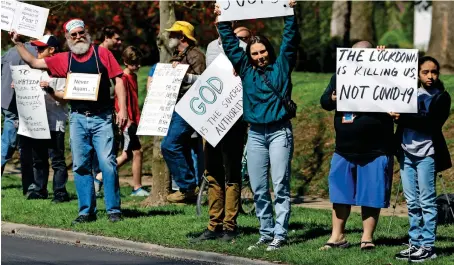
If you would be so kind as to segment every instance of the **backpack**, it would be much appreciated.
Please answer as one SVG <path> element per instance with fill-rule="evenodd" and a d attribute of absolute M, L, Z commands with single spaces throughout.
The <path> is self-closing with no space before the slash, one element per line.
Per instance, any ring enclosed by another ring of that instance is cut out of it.
<path fill-rule="evenodd" d="M 454 194 L 441 194 L 436 198 L 436 202 L 438 211 L 438 224 L 454 224 Z M 449 199 L 449 205 L 448 203 L 447 196 Z"/>

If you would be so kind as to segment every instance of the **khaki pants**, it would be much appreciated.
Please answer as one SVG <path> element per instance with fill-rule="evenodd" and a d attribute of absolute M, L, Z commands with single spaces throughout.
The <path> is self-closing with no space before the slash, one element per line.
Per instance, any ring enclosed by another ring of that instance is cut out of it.
<path fill-rule="evenodd" d="M 237 229 L 237 218 L 239 213 L 241 185 L 241 164 L 246 130 L 246 126 L 242 121 L 238 121 L 222 140 L 214 149 L 208 142 L 205 146 L 205 159 L 206 175 L 209 183 L 208 188 L 208 198 L 210 221 L 208 227 L 209 230 L 214 231 L 228 230 L 233 231 Z"/>

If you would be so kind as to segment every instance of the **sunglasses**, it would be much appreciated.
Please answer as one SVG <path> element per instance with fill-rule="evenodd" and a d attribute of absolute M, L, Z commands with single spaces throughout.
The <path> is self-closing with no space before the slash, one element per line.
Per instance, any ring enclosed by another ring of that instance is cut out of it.
<path fill-rule="evenodd" d="M 80 32 L 75 32 L 70 34 L 71 37 L 76 38 L 78 35 L 83 36 L 85 35 L 85 31 L 78 31 Z"/>

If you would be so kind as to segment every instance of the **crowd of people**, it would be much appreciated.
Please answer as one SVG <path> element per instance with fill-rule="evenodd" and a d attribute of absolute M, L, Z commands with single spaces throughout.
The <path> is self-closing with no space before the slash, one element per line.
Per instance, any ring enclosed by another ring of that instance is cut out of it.
<path fill-rule="evenodd" d="M 113 26 L 103 28 L 101 45 L 94 45 L 82 19 L 70 19 L 64 26 L 68 51 L 63 52 L 57 38 L 47 34 L 41 39 L 23 43 L 18 33 L 12 32 L 11 38 L 15 46 L 2 56 L 2 112 L 5 118 L 2 139 L 2 171 L 19 143 L 23 191 L 27 199 L 48 199 L 47 182 L 49 171 L 49 156 L 54 173 L 53 184 L 53 202 L 58 203 L 71 200 L 65 187 L 68 179 L 64 153 L 65 125 L 68 118 L 74 178 L 79 206 L 79 213 L 72 225 L 96 221 L 96 197 L 102 189 L 108 218 L 111 222 L 122 221 L 118 169 L 132 159 L 133 188 L 131 196 L 148 196 L 149 192 L 142 187 L 142 148 L 136 132 L 140 117 L 137 75 L 142 55 L 138 48 L 131 46 L 124 49 L 122 55 L 123 71 L 111 52 L 121 47 L 121 33 Z M 249 176 L 260 227 L 258 241 L 247 249 L 266 247 L 267 251 L 278 250 L 287 243 L 290 214 L 290 177 L 294 143 L 289 103 L 293 87 L 291 75 L 295 66 L 300 38 L 296 16 L 284 16 L 284 33 L 278 56 L 267 37 L 253 34 L 245 27 L 235 27 L 235 23 L 214 21 L 220 36 L 208 45 L 205 53 L 198 48 L 193 26 L 187 21 L 176 21 L 169 30 L 169 47 L 175 51 L 169 63 L 190 65 L 179 90 L 178 101 L 219 54 L 224 53 L 233 65 L 232 72 L 241 78 L 243 86 L 243 117 L 236 122 L 216 147 L 203 142 L 202 138 L 178 113 L 174 112 L 167 134 L 162 141 L 161 150 L 174 182 L 174 192 L 167 197 L 169 203 L 192 203 L 196 198 L 201 175 L 205 174 L 208 181 L 208 195 L 209 221 L 207 228 L 194 241 L 220 239 L 229 242 L 240 235 L 237 222 L 240 206 L 241 176 L 241 163 L 243 148 L 247 148 Z M 426 56 L 419 59 L 418 114 L 351 112 L 336 111 L 336 75 L 334 74 L 320 100 L 322 108 L 329 111 L 335 110 L 334 122 L 336 146 L 328 179 L 330 200 L 333 204 L 331 236 L 320 250 L 349 247 L 345 229 L 352 205 L 361 206 L 363 226 L 360 248 L 364 250 L 375 249 L 374 235 L 381 209 L 389 207 L 394 157 L 399 161 L 410 223 L 408 247 L 397 254 L 395 258 L 419 261 L 436 258 L 435 246 L 436 230 L 435 178 L 437 173 L 451 167 L 450 155 L 441 130 L 450 113 L 451 98 L 439 78 L 440 66 L 435 58 Z M 45 95 L 51 140 L 37 140 L 17 134 L 18 116 L 9 65 L 23 65 L 42 70 L 41 86 Z M 65 78 L 72 73 L 101 74 L 97 101 L 64 100 Z M 372 44 L 366 41 L 359 41 L 352 48 L 373 48 Z M 155 65 L 148 74 L 147 89 L 152 84 Z M 274 203 L 271 198 L 269 176 L 273 187 Z M 216 17 L 222 13 L 217 5 L 215 11 Z M 290 7 L 295 7 L 296 1 L 289 0 Z M 121 145 L 121 156 L 115 157 Z M 116 144 L 119 137 L 122 144 Z"/>

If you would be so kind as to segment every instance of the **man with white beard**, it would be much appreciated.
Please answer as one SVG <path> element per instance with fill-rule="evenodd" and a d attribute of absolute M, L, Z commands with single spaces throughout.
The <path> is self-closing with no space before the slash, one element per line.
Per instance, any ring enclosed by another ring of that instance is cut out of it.
<path fill-rule="evenodd" d="M 179 187 L 179 191 L 171 194 L 166 199 L 172 203 L 183 203 L 195 201 L 196 195 L 197 177 L 193 164 L 193 160 L 191 154 L 191 136 L 195 131 L 178 113 L 174 112 L 172 117 L 167 136 L 163 140 L 161 146 L 162 154 L 170 170 L 173 179 Z M 189 23 L 185 21 L 176 21 L 170 29 L 165 29 L 170 32 L 169 39 L 169 47 L 176 50 L 170 62 L 176 64 L 188 64 L 189 66 L 186 77 L 181 85 L 177 101 L 179 101 L 191 86 L 193 82 L 187 78 L 193 75 L 201 75 L 206 68 L 205 57 L 204 53 L 195 47 L 196 41 L 194 34 L 194 27 Z M 202 144 L 200 140 L 200 150 Z"/>
<path fill-rule="evenodd" d="M 19 41 L 19 35 L 13 31 L 11 35 L 12 41 L 16 44 L 17 50 L 22 59 L 33 68 L 48 70 L 53 77 L 62 78 L 71 73 L 92 74 L 100 74 L 99 88 L 97 101 L 77 100 L 70 100 L 71 111 L 70 116 L 70 131 L 74 178 L 78 195 L 79 215 L 71 224 L 91 222 L 96 220 L 96 202 L 93 183 L 92 168 L 93 154 L 95 150 L 104 179 L 104 198 L 109 221 L 116 222 L 121 220 L 119 180 L 116 165 L 116 155 L 113 149 L 114 140 L 112 115 L 114 105 L 109 93 L 110 79 L 115 79 L 115 91 L 119 101 L 120 108 L 116 122 L 122 128 L 127 121 L 125 88 L 121 78 L 123 71 L 109 50 L 92 44 L 90 34 L 86 31 L 84 22 L 79 19 L 72 19 L 64 24 L 65 35 L 70 52 L 63 52 L 51 57 L 37 59 L 25 49 L 23 43 Z"/>

